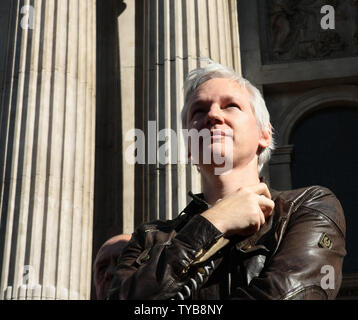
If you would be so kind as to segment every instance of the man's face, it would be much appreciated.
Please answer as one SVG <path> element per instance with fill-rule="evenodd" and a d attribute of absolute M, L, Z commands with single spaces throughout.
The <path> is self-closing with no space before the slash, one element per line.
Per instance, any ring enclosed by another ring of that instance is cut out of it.
<path fill-rule="evenodd" d="M 187 126 L 188 130 L 195 129 L 199 131 L 203 129 L 210 129 L 211 137 L 209 144 L 200 145 L 199 155 L 199 166 L 203 167 L 202 152 L 209 148 L 211 153 L 218 153 L 225 157 L 225 161 L 232 161 L 233 167 L 244 166 L 250 162 L 256 155 L 259 146 L 264 147 L 268 147 L 271 137 L 263 136 L 257 124 L 254 112 L 250 104 L 250 96 L 246 89 L 241 87 L 238 83 L 232 80 L 219 78 L 215 78 L 203 83 L 189 101 L 190 105 L 187 117 Z M 228 151 L 228 147 L 233 149 Z M 227 132 L 226 136 L 223 132 Z"/>

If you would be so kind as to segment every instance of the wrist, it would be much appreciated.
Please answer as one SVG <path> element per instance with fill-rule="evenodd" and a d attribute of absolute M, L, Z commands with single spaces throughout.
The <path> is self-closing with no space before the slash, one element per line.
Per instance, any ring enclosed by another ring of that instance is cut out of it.
<path fill-rule="evenodd" d="M 202 213 L 200 215 L 206 219 L 218 229 L 221 233 L 225 234 L 227 230 L 222 220 L 223 219 L 218 219 L 218 215 L 213 208 L 211 208 Z"/>

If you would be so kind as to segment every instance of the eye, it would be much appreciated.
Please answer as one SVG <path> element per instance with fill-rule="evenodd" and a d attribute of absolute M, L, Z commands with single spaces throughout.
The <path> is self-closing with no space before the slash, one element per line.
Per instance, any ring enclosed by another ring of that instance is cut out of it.
<path fill-rule="evenodd" d="M 201 114 L 205 112 L 205 110 L 201 108 L 197 108 L 192 112 L 191 117 L 191 118 L 195 118 L 194 117 Z"/>
<path fill-rule="evenodd" d="M 231 103 L 227 105 L 226 104 L 225 109 L 230 108 L 236 108 L 240 110 L 241 110 L 241 107 L 238 105 L 234 103 Z"/>

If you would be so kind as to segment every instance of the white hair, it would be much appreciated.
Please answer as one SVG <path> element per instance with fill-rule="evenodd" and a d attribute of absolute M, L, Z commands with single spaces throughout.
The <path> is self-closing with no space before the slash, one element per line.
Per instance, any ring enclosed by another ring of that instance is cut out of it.
<path fill-rule="evenodd" d="M 262 131 L 268 131 L 271 125 L 272 135 L 274 129 L 270 122 L 270 116 L 263 98 L 259 90 L 246 79 L 237 74 L 234 70 L 218 63 L 209 60 L 209 63 L 204 67 L 192 70 L 187 76 L 184 85 L 184 106 L 181 113 L 182 124 L 183 128 L 187 128 L 187 115 L 190 105 L 190 99 L 201 84 L 211 79 L 220 78 L 230 79 L 236 81 L 239 85 L 247 90 L 250 96 L 250 103 L 255 115 L 258 126 Z M 271 156 L 271 152 L 275 149 L 275 142 L 273 136 L 270 145 L 259 153 L 258 160 L 258 170 L 260 173 L 265 163 L 268 162 Z"/>

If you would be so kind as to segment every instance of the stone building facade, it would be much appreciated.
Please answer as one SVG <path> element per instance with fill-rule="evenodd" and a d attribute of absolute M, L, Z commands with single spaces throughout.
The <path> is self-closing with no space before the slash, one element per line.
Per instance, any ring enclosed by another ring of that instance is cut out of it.
<path fill-rule="evenodd" d="M 351 298 L 358 298 L 357 286 L 358 260 L 356 245 L 358 241 L 355 231 L 358 221 L 355 217 L 355 211 L 358 204 L 356 194 L 358 187 L 356 180 L 357 164 L 357 149 L 353 147 L 358 136 L 355 127 L 358 116 L 358 1 L 352 0 L 333 1 L 323 0 L 308 0 L 296 1 L 266 0 L 248 1 L 238 1 L 241 59 L 243 75 L 262 89 L 272 120 L 276 132 L 277 148 L 270 161 L 270 183 L 272 187 L 279 190 L 301 187 L 305 185 L 323 185 L 331 189 L 341 202 L 345 212 L 347 228 L 346 242 L 347 250 L 343 268 L 344 276 L 340 297 Z M 330 5 L 334 13 L 334 29 L 324 29 L 321 24 L 326 12 L 320 13 L 325 5 Z"/>
<path fill-rule="evenodd" d="M 205 63 L 205 57 L 230 66 L 253 82 L 264 93 L 276 133 L 277 149 L 264 173 L 272 188 L 280 189 L 292 188 L 306 183 L 327 185 L 339 196 L 346 211 L 348 231 L 347 239 L 354 243 L 353 191 L 358 185 L 351 179 L 346 185 L 337 178 L 354 171 L 354 157 L 348 152 L 349 162 L 344 165 L 345 171 L 331 170 L 334 163 L 316 163 L 310 138 L 318 128 L 323 132 L 328 124 L 335 124 L 334 117 L 355 119 L 358 108 L 358 41 L 358 5 L 356 0 L 333 1 L 313 0 L 296 1 L 230 0 L 8 0 L 0 1 L 0 182 L 0 299 L 89 299 L 95 295 L 91 289 L 93 260 L 101 244 L 110 237 L 119 233 L 131 233 L 140 222 L 159 218 L 168 219 L 176 216 L 186 205 L 188 191 L 200 192 L 200 180 L 195 168 L 178 161 L 185 152 L 180 140 L 168 163 L 162 164 L 153 153 L 166 143 L 175 145 L 175 135 L 161 136 L 163 128 L 179 132 L 181 126 L 180 113 L 183 102 L 183 79 L 190 70 Z M 146 134 L 146 164 L 130 164 L 126 155 L 134 140 L 129 133 L 134 128 L 140 129 Z M 356 297 L 358 265 L 353 245 L 350 245 L 342 296 Z M 336 29 L 323 31 L 319 26 L 322 15 L 319 8 L 328 3 L 335 9 Z M 335 144 L 349 146 L 354 133 L 345 130 Z M 311 175 L 301 174 L 302 168 L 313 170 Z M 154 134 L 154 142 L 147 135 Z"/>

